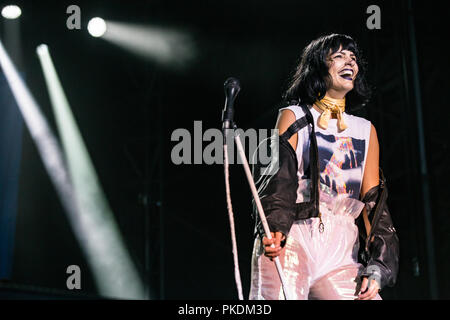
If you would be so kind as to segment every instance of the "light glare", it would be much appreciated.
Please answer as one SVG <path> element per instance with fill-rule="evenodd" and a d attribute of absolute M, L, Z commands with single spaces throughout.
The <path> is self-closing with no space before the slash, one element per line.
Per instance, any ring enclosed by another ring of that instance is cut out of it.
<path fill-rule="evenodd" d="M 18 18 L 21 14 L 21 8 L 16 5 L 6 5 L 2 10 L 2 16 L 7 19 L 14 19 Z"/>
<path fill-rule="evenodd" d="M 88 28 L 88 32 L 94 37 L 100 37 L 104 35 L 107 29 L 106 23 L 102 18 L 96 17 L 89 21 L 87 28 Z"/>
<path fill-rule="evenodd" d="M 36 51 L 38 55 L 40 55 L 48 53 L 48 46 L 46 44 L 42 44 L 38 46 Z"/>

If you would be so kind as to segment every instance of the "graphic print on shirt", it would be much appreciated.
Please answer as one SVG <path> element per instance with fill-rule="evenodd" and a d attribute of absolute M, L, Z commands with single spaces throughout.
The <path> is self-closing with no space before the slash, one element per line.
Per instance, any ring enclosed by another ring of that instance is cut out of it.
<path fill-rule="evenodd" d="M 338 194 L 347 194 L 352 198 L 358 199 L 362 176 L 362 171 L 364 163 L 365 147 L 365 140 L 348 137 L 337 137 L 333 135 L 326 135 L 316 131 L 318 149 L 320 178 L 320 182 L 326 185 Z"/>

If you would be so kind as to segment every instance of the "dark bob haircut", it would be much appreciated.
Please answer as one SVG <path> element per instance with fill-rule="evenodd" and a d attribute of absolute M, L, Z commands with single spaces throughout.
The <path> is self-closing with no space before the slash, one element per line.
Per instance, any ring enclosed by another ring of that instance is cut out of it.
<path fill-rule="evenodd" d="M 354 83 L 354 88 L 346 96 L 346 104 L 350 109 L 354 109 L 367 103 L 370 98 L 371 91 L 365 79 L 366 68 L 366 64 L 356 43 L 350 36 L 341 34 L 330 34 L 319 38 L 311 42 L 303 51 L 300 62 L 295 71 L 289 83 L 288 88 L 283 96 L 284 102 L 297 101 L 311 105 L 318 99 L 323 99 L 328 88 L 331 78 L 329 74 L 327 60 L 330 54 L 337 52 L 342 45 L 342 50 L 348 50 L 355 54 L 359 70 Z"/>

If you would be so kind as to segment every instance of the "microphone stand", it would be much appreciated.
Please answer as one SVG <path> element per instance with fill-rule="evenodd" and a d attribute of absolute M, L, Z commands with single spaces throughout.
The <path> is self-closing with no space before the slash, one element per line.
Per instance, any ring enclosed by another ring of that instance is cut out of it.
<path fill-rule="evenodd" d="M 253 178 L 245 153 L 244 149 L 242 145 L 239 133 L 238 134 L 234 131 L 237 127 L 233 122 L 233 132 L 235 141 L 246 175 L 253 196 L 256 204 L 261 221 L 263 227 L 267 238 L 270 240 L 272 238 L 271 234 L 264 212 Z M 275 257 L 273 260 L 276 266 L 277 271 L 281 281 L 286 301 L 287 300 L 291 300 L 294 298 L 291 294 L 280 262 L 279 257 Z M 273 248 L 276 246 L 272 243 L 271 247 Z"/>
<path fill-rule="evenodd" d="M 222 129 L 224 141 L 224 166 L 227 206 L 229 216 L 231 232 L 235 270 L 235 278 L 238 290 L 239 298 L 242 301 L 242 287 L 240 277 L 238 262 L 237 248 L 235 236 L 234 220 L 233 216 L 230 192 L 229 183 L 229 174 L 228 169 L 229 165 L 228 156 L 228 149 L 226 136 L 228 130 L 232 130 L 237 148 L 251 189 L 266 236 L 269 240 L 272 239 L 271 233 L 269 228 L 251 172 L 239 135 L 234 131 L 237 127 L 233 121 L 234 110 L 233 103 L 240 89 L 240 85 L 238 80 L 234 78 L 228 78 L 224 85 L 226 98 L 225 105 L 222 115 L 222 120 L 223 124 Z M 291 294 L 286 281 L 281 264 L 278 257 L 276 257 L 272 260 L 275 262 L 276 268 L 282 284 L 284 294 L 286 300 L 292 300 L 293 296 Z M 274 243 L 270 247 L 275 248 Z"/>
<path fill-rule="evenodd" d="M 229 181 L 229 173 L 228 148 L 226 140 L 226 133 L 228 129 L 223 129 L 224 137 L 224 143 L 223 147 L 224 157 L 224 169 L 225 181 L 226 193 L 227 207 L 230 225 L 231 236 L 232 242 L 232 247 L 234 263 L 234 269 L 235 279 L 238 291 L 239 300 L 243 300 L 243 297 L 241 279 L 239 269 L 238 257 L 236 239 L 235 232 L 234 217 L 232 209 L 232 205 L 231 201 Z M 230 124 L 224 122 L 224 128 Z"/>

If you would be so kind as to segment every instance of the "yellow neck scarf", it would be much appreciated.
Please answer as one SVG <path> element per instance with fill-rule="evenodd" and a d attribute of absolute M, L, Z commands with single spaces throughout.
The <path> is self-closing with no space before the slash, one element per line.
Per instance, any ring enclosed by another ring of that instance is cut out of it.
<path fill-rule="evenodd" d="M 337 125 L 339 130 L 342 131 L 349 127 L 345 124 L 344 119 L 342 114 L 345 110 L 345 98 L 341 99 L 334 99 L 327 96 L 320 100 L 316 100 L 315 104 L 322 112 L 318 120 L 318 126 L 323 129 L 327 129 L 329 120 L 331 117 L 332 113 L 336 114 L 337 118 Z"/>

